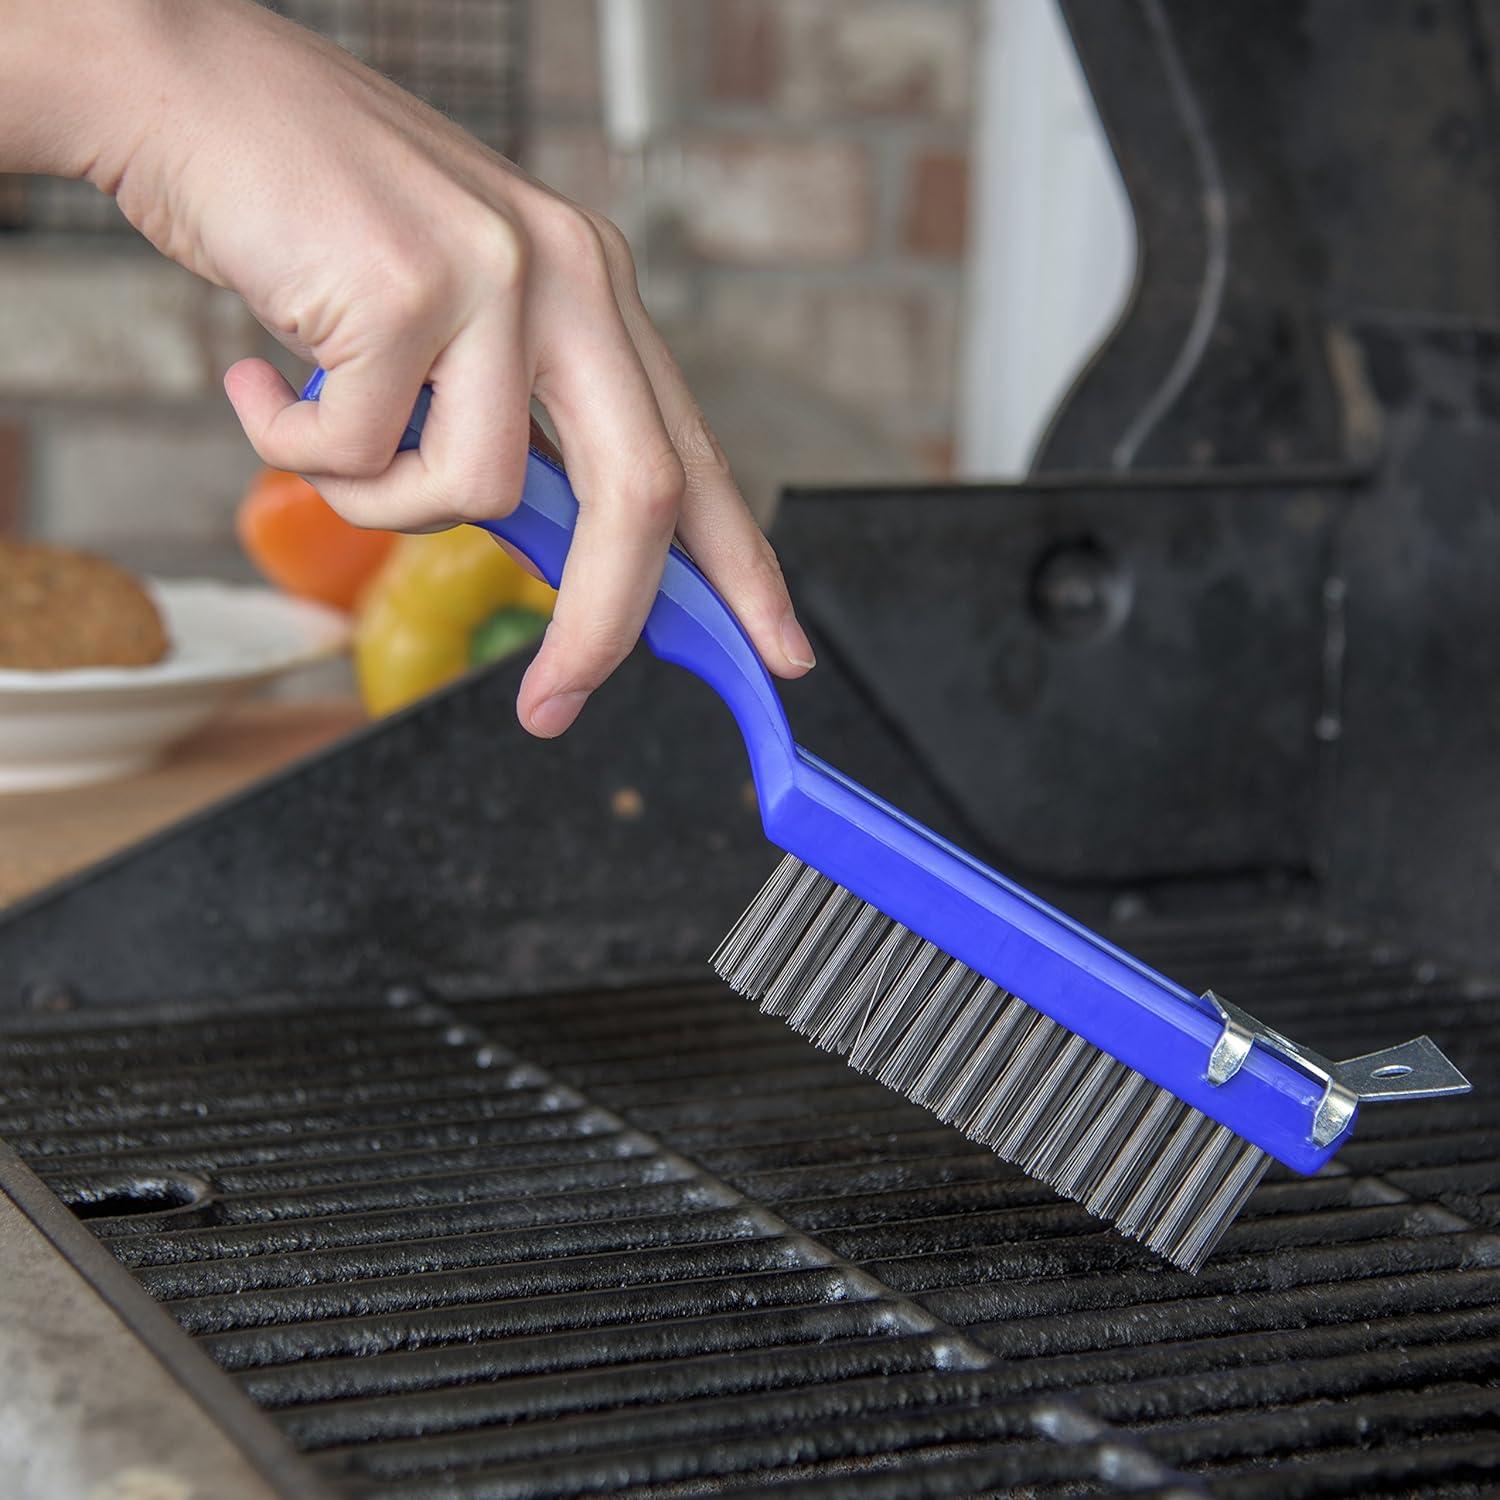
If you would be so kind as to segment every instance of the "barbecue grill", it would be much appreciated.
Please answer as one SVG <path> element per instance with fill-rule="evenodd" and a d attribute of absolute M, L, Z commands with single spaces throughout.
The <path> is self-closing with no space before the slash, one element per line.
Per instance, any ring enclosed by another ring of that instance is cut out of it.
<path fill-rule="evenodd" d="M 1178 1273 L 705 978 L 704 957 L 769 870 L 733 725 L 700 685 L 636 658 L 557 745 L 527 742 L 509 714 L 520 667 L 490 670 L 30 902 L 0 923 L 0 1244 L 90 1328 L 82 1360 L 38 1331 L 7 1403 L 67 1381 L 95 1437 L 50 1415 L 27 1436 L 42 1475 L 47 1438 L 115 1485 L 186 1473 L 213 1496 L 893 1495 L 1484 1495 L 1500 1470 L 1500 1150 L 1490 1065 L 1500 1059 L 1497 591 L 1500 574 L 1500 393 L 1492 24 L 1483 10 L 1436 4 L 1197 6 L 1100 2 L 1067 11 L 1138 211 L 1144 266 L 1130 318 L 1059 414 L 1035 476 L 1023 485 L 792 493 L 778 527 L 822 664 L 788 699 L 798 739 L 1194 988 L 1212 988 L 1331 1056 L 1427 1030 L 1477 1084 L 1469 1098 L 1369 1111 L 1354 1143 L 1313 1180 L 1272 1172 L 1200 1275 Z M 129 1373 L 101 1395 L 93 1364 Z"/>

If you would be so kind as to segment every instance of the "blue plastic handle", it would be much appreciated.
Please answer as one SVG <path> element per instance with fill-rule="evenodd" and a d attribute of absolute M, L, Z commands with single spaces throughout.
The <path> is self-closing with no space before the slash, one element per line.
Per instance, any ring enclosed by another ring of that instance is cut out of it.
<path fill-rule="evenodd" d="M 771 679 L 739 621 L 686 553 L 675 544 L 670 550 L 656 600 L 645 623 L 643 637 L 656 656 L 682 666 L 704 679 L 730 706 L 749 751 L 753 774 L 760 796 L 777 796 L 790 782 L 797 756 L 786 714 Z M 523 553 L 555 588 L 561 580 L 579 506 L 563 470 L 535 448 L 529 451 L 522 500 L 508 517 L 477 524 Z M 430 402 L 430 388 L 424 387 L 397 451 L 417 448 Z M 303 400 L 318 400 L 326 374 L 319 368 L 302 391 Z"/>
<path fill-rule="evenodd" d="M 1354 1115 L 1336 1140 L 1318 1147 L 1311 1134 L 1323 1084 L 1277 1055 L 1256 1046 L 1228 1083 L 1208 1082 L 1207 1061 L 1223 1027 L 1201 999 L 962 851 L 795 744 L 773 681 L 735 616 L 682 549 L 673 546 L 643 634 L 654 653 L 699 675 L 727 702 L 746 743 L 765 831 L 770 840 L 1008 991 L 1301 1173 L 1315 1172 L 1339 1149 L 1354 1128 Z M 562 574 L 578 508 L 564 472 L 545 455 L 530 451 L 522 499 L 510 516 L 481 525 L 525 554 L 555 586 Z M 399 447 L 416 448 L 431 396 L 424 388 Z M 303 391 L 304 399 L 317 400 L 324 381 L 319 369 Z"/>

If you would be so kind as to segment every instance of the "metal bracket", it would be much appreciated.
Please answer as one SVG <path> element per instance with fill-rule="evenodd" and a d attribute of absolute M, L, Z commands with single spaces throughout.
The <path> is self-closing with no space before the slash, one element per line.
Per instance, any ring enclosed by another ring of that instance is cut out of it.
<path fill-rule="evenodd" d="M 1297 1043 L 1209 990 L 1202 996 L 1224 1025 L 1210 1055 L 1206 1075 L 1210 1083 L 1218 1087 L 1236 1075 L 1255 1043 L 1296 1065 L 1325 1087 L 1309 1132 L 1315 1145 L 1327 1146 L 1346 1129 L 1359 1103 L 1401 1099 L 1431 1098 L 1468 1093 L 1473 1086 L 1427 1035 L 1339 1063 Z"/>

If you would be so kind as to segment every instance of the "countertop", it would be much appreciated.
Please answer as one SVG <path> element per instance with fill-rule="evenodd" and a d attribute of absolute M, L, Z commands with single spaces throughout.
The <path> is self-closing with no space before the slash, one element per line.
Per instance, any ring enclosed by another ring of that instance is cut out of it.
<path fill-rule="evenodd" d="M 353 698 L 251 701 L 232 710 L 171 753 L 166 761 L 137 776 L 97 785 L 46 792 L 0 795 L 0 908 L 102 858 L 316 750 L 365 722 L 363 710 Z"/>

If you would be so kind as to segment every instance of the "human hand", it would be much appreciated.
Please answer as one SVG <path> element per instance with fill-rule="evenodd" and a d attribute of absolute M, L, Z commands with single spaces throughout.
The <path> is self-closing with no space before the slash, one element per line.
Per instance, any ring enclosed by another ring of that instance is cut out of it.
<path fill-rule="evenodd" d="M 109 107 L 137 123 L 100 134 L 86 173 L 166 256 L 234 292 L 286 347 L 329 371 L 321 401 L 305 403 L 267 361 L 243 360 L 228 371 L 225 388 L 251 442 L 265 463 L 309 476 L 332 505 L 357 525 L 415 531 L 506 515 L 520 499 L 533 394 L 549 412 L 581 510 L 553 622 L 524 680 L 517 707 L 523 725 L 540 736 L 558 735 L 639 638 L 674 532 L 737 614 L 772 672 L 794 678 L 814 664 L 772 551 L 744 504 L 720 448 L 639 299 L 629 247 L 613 225 L 553 192 L 336 47 L 245 0 L 134 0 L 150 42 Z M 395 457 L 396 445 L 424 380 L 434 392 L 420 450 Z"/>

